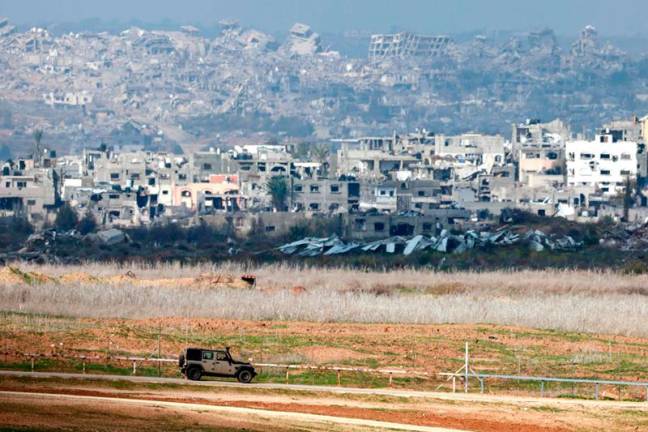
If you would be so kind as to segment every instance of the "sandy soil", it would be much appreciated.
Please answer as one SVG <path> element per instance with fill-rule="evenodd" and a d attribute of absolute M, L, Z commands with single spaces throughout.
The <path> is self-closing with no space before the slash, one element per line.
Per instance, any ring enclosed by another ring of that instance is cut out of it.
<path fill-rule="evenodd" d="M 95 276 L 88 273 L 76 271 L 63 274 L 59 276 L 51 276 L 43 273 L 31 271 L 24 271 L 16 267 L 7 266 L 0 269 L 0 285 L 26 285 L 33 282 L 44 283 L 84 284 L 91 283 L 129 284 L 139 286 L 182 286 L 188 288 L 220 288 L 224 287 L 239 288 L 249 288 L 251 284 L 241 279 L 241 275 L 223 274 L 201 274 L 195 277 L 167 278 L 142 278 L 131 271 L 122 274 L 118 274 L 108 277 Z"/>
<path fill-rule="evenodd" d="M 137 430 L 142 432 L 153 431 L 199 431 L 216 430 L 225 432 L 244 431 L 255 431 L 284 432 L 296 430 L 298 428 L 268 422 L 263 417 L 249 415 L 242 418 L 226 412 L 219 413 L 213 412 L 208 413 L 192 410 L 177 409 L 117 403 L 64 399 L 57 400 L 45 399 L 39 396 L 29 397 L 18 397 L 14 395 L 0 395 L 0 424 L 6 427 L 43 431 L 130 431 Z"/>

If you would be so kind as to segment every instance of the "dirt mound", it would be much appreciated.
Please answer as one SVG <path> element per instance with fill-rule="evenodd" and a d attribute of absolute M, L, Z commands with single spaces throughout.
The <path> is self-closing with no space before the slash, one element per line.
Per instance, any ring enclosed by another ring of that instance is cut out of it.
<path fill-rule="evenodd" d="M 138 280 L 136 276 L 133 272 L 129 271 L 127 273 L 110 277 L 104 280 L 109 283 L 115 283 L 119 284 L 133 282 Z"/>
<path fill-rule="evenodd" d="M 63 275 L 58 278 L 61 283 L 92 283 L 101 282 L 101 279 L 84 272 L 76 272 L 72 273 L 68 273 Z"/>
<path fill-rule="evenodd" d="M 227 274 L 202 274 L 192 280 L 194 286 L 210 288 L 220 287 L 243 288 L 249 288 L 253 285 L 249 281 L 242 278 Z"/>
<path fill-rule="evenodd" d="M 10 267 L 4 267 L 0 269 L 0 284 L 4 285 L 8 285 L 25 284 L 26 282 L 22 276 L 21 273 L 17 272 L 14 268 Z"/>
<path fill-rule="evenodd" d="M 0 284 L 7 285 L 26 284 L 26 285 L 47 283 L 50 282 L 57 282 L 57 280 L 48 276 L 39 273 L 31 272 L 24 272 L 18 268 L 9 266 L 0 269 Z"/>
<path fill-rule="evenodd" d="M 129 284 L 144 287 L 148 287 L 152 286 L 173 288 L 177 287 L 206 289 L 219 288 L 249 288 L 253 286 L 247 281 L 239 277 L 227 274 L 202 274 L 196 277 L 163 278 L 157 279 L 141 279 L 131 272 L 114 276 L 96 281 L 101 281 L 113 284 Z"/>
<path fill-rule="evenodd" d="M 23 271 L 17 267 L 0 267 L 0 285 L 56 283 L 86 284 L 93 283 L 102 283 L 120 285 L 131 285 L 143 287 L 196 288 L 206 289 L 223 288 L 245 289 L 254 287 L 256 283 L 256 277 L 248 275 L 216 274 L 205 273 L 195 277 L 186 277 L 150 279 L 140 278 L 134 273 L 130 271 L 124 273 L 106 277 L 98 277 L 81 271 L 62 274 L 58 277 L 53 277 L 40 273 Z"/>

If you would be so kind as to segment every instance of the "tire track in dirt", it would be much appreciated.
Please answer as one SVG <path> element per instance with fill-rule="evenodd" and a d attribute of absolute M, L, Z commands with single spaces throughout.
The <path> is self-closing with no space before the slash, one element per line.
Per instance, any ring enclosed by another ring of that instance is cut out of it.
<path fill-rule="evenodd" d="M 0 396 L 10 397 L 15 402 L 17 398 L 37 398 L 41 400 L 45 398 L 76 401 L 93 402 L 100 404 L 127 404 L 156 407 L 162 407 L 180 410 L 193 410 L 191 411 L 229 413 L 239 415 L 253 415 L 267 417 L 272 417 L 289 421 L 312 423 L 317 423 L 365 427 L 383 430 L 397 430 L 417 432 L 471 432 L 466 430 L 452 429 L 447 428 L 405 424 L 359 418 L 353 418 L 319 414 L 314 414 L 291 411 L 281 411 L 273 409 L 264 409 L 222 405 L 203 404 L 171 401 L 166 401 L 143 399 L 133 399 L 118 397 L 97 396 L 27 392 L 0 391 Z"/>
<path fill-rule="evenodd" d="M 54 388 L 46 389 L 28 389 L 5 386 L 0 388 L 0 392 L 12 392 L 24 394 L 34 394 L 67 397 L 108 398 L 115 400 L 140 401 L 157 402 L 253 409 L 276 412 L 286 412 L 329 417 L 351 418 L 355 419 L 400 424 L 404 425 L 436 428 L 480 432 L 515 432 L 523 430 L 529 432 L 563 432 L 569 429 L 553 427 L 546 425 L 535 425 L 517 421 L 489 420 L 482 418 L 471 418 L 467 414 L 460 416 L 447 413 L 440 414 L 425 410 L 403 410 L 386 411 L 337 405 L 333 406 L 306 404 L 293 401 L 287 402 L 274 402 L 227 400 L 212 401 L 200 398 L 182 398 L 159 395 L 132 395 L 107 391 L 72 389 L 67 388 L 63 389 Z"/>

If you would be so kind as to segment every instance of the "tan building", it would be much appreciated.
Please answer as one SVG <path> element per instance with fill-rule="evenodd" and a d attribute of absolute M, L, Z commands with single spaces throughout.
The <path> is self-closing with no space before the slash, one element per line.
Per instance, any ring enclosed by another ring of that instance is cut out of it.
<path fill-rule="evenodd" d="M 191 183 L 181 186 L 175 186 L 173 189 L 173 206 L 183 206 L 193 211 L 234 211 L 240 209 L 243 201 L 239 195 L 239 186 L 235 183 Z"/>

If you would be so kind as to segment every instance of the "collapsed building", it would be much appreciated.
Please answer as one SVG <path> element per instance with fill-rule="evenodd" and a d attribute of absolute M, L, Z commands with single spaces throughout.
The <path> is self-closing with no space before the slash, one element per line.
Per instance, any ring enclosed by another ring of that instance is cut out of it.
<path fill-rule="evenodd" d="M 141 149 L 192 153 L 214 144 L 228 145 L 231 140 L 290 136 L 310 140 L 390 134 L 394 130 L 406 131 L 422 125 L 451 134 L 484 129 L 493 134 L 507 134 L 507 122 L 522 112 L 535 112 L 538 116 L 559 115 L 570 119 L 577 130 L 600 114 L 606 118 L 631 115 L 630 109 L 645 109 L 647 101 L 641 57 L 624 54 L 602 42 L 591 28 L 587 28 L 572 50 L 561 48 L 550 29 L 513 35 L 506 41 L 494 34 L 482 35 L 468 41 L 454 41 L 446 36 L 428 36 L 407 32 L 375 35 L 360 55 L 334 51 L 338 39 L 326 39 L 305 23 L 296 23 L 282 40 L 231 20 L 220 22 L 220 33 L 210 38 L 188 25 L 168 30 L 129 29 L 118 33 L 77 33 L 55 34 L 39 27 L 20 33 L 6 19 L 0 20 L 0 54 L 2 99 L 8 101 L 0 113 L 0 145 L 11 144 L 20 157 L 30 142 L 23 132 L 48 123 L 53 147 L 61 153 L 78 153 L 84 148 L 107 142 L 130 120 L 149 127 L 137 144 Z M 123 130 L 124 143 L 135 131 Z M 625 104 L 629 100 L 636 101 L 636 107 Z M 604 91 L 605 98 L 594 97 Z"/>
<path fill-rule="evenodd" d="M 393 34 L 375 34 L 371 36 L 368 55 L 371 62 L 377 62 L 384 59 L 395 58 L 405 58 L 416 57 L 429 59 L 446 56 L 448 53 L 448 46 L 450 42 L 450 38 L 446 36 L 432 36 L 420 35 L 408 32 L 402 32 Z"/>
<path fill-rule="evenodd" d="M 316 33 L 312 31 L 311 27 L 302 23 L 296 23 L 291 28 L 289 32 L 289 37 L 282 48 L 292 55 L 296 55 L 300 56 L 307 55 L 313 55 L 322 51 L 320 36 Z"/>

